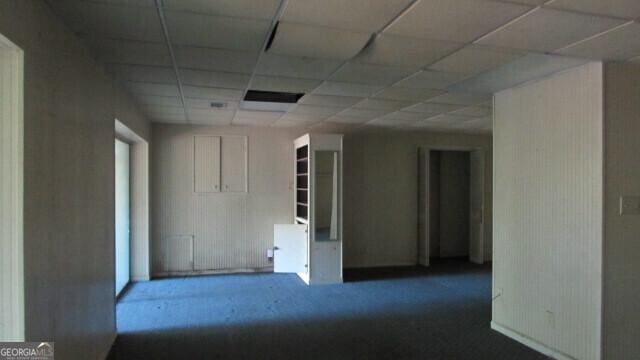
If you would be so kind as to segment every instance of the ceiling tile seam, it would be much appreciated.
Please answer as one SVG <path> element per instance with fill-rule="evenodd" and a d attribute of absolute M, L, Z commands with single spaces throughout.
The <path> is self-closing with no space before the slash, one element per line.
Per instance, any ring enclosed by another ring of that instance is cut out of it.
<path fill-rule="evenodd" d="M 270 20 L 266 18 L 251 17 L 223 14 L 216 14 L 192 10 L 172 8 L 170 7 L 164 6 L 164 10 L 171 13 L 188 14 L 202 16 L 210 17 L 225 18 L 239 20 L 245 20 L 263 22 L 267 22 Z"/>
<path fill-rule="evenodd" d="M 162 6 L 162 0 L 155 0 L 156 7 L 160 22 L 162 27 L 166 42 L 167 47 L 172 61 L 177 83 L 180 96 L 182 102 L 185 115 L 186 122 L 190 124 L 190 121 L 186 105 L 185 97 L 181 79 L 172 45 Z"/>
<path fill-rule="evenodd" d="M 374 41 L 377 37 L 394 23 L 400 18 L 414 7 L 421 0 L 414 0 L 409 4 L 405 8 L 398 12 L 399 13 L 380 28 L 380 29 L 372 34 L 369 40 L 361 50 L 351 58 L 346 60 L 332 72 L 315 88 L 311 92 L 315 91 L 322 86 L 328 81 L 330 81 L 331 77 L 337 73 L 350 62 L 350 60 L 355 58 Z M 383 86 L 379 91 L 371 93 L 367 98 L 372 98 L 374 95 L 379 93 L 391 85 Z M 370 85 L 372 84 L 367 84 L 355 82 L 351 82 L 360 85 Z M 321 123 L 325 122 L 327 119 L 321 121 Z M 410 75 L 414 75 L 414 73 Z"/>
<path fill-rule="evenodd" d="M 150 9 L 154 9 L 154 6 L 147 6 L 139 5 L 128 3 L 118 3 L 116 4 L 108 1 L 90 0 L 83 0 L 83 2 L 90 4 L 103 5 L 111 7 L 120 7 L 129 8 Z"/>
<path fill-rule="evenodd" d="M 257 69 L 261 59 L 264 54 L 269 42 L 271 35 L 283 14 L 287 4 L 289 0 L 280 0 L 277 10 L 272 19 L 268 30 L 264 39 L 253 70 L 251 74 L 248 82 L 241 96 L 240 103 L 243 101 L 247 93 L 250 89 L 256 75 Z M 238 109 L 234 109 L 234 114 L 232 120 L 236 117 Z"/>
<path fill-rule="evenodd" d="M 552 7 L 556 0 L 550 0 L 540 6 L 546 9 L 567 12 L 575 14 L 583 15 L 595 17 L 600 17 L 618 20 L 628 21 L 633 19 L 622 17 L 617 16 L 609 14 L 601 14 L 572 9 L 566 9 L 559 7 Z"/>
<path fill-rule="evenodd" d="M 147 39 L 143 40 L 139 39 L 123 37 L 113 36 L 109 36 L 103 33 L 93 33 L 89 32 L 81 31 L 76 32 L 71 29 L 72 32 L 83 39 L 87 39 L 89 38 L 99 40 L 108 40 L 129 42 L 148 43 L 148 44 L 161 45 L 165 44 L 165 41 L 155 41 Z"/>
<path fill-rule="evenodd" d="M 629 21 L 598 33 L 577 41 L 566 46 L 553 50 L 554 53 L 556 53 L 563 50 L 568 49 L 574 46 L 594 39 L 632 24 L 637 22 L 634 20 L 629 20 Z"/>
<path fill-rule="evenodd" d="M 492 30 L 470 42 L 471 44 L 475 44 L 482 45 L 477 43 L 484 39 L 500 31 L 513 24 L 537 11 L 542 8 L 544 4 L 543 5 L 534 7 L 528 11 L 519 16 Z"/>

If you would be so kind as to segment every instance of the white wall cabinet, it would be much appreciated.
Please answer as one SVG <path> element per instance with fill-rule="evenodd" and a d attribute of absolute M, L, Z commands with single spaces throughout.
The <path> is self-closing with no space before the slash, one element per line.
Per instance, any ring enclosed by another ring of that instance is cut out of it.
<path fill-rule="evenodd" d="M 243 192 L 247 192 L 247 138 L 243 136 L 194 136 L 194 192 L 198 193 Z"/>
<path fill-rule="evenodd" d="M 292 224 L 278 224 L 274 226 L 274 272 L 295 272 L 308 284 L 321 284 L 342 283 L 342 135 L 330 134 L 307 134 L 295 140 L 294 175 L 295 192 L 294 203 L 294 220 Z"/>

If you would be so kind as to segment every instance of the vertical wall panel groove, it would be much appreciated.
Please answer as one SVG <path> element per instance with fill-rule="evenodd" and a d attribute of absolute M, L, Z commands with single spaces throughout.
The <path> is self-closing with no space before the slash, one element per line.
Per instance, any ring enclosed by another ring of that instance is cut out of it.
<path fill-rule="evenodd" d="M 602 228 L 603 121 L 602 116 L 602 64 L 593 63 L 532 84 L 498 93 L 495 98 L 494 141 L 495 190 L 494 199 L 494 287 L 493 322 L 530 338 L 554 350 L 578 359 L 599 359 L 600 339 Z"/>

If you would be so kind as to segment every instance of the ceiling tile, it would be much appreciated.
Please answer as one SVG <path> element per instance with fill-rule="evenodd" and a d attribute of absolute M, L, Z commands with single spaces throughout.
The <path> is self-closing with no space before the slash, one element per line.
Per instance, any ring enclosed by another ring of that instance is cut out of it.
<path fill-rule="evenodd" d="M 359 83 L 373 85 L 390 85 L 414 72 L 413 69 L 397 67 L 384 66 L 358 63 L 351 62 L 344 65 L 335 73 L 331 77 L 330 79 L 335 81 Z"/>
<path fill-rule="evenodd" d="M 426 102 L 428 103 L 419 103 L 415 105 L 401 109 L 404 111 L 411 112 L 416 112 L 435 115 L 457 110 L 465 106 L 463 105 L 434 103 Z"/>
<path fill-rule="evenodd" d="M 160 43 L 164 42 L 163 32 L 156 9 L 152 7 L 141 7 L 123 6 L 85 1 L 63 0 L 58 0 L 49 2 L 57 13 L 64 19 L 66 24 L 76 33 L 90 35 L 94 37 L 103 37 L 154 42 Z"/>
<path fill-rule="evenodd" d="M 449 89 L 453 91 L 488 93 L 494 93 L 498 91 L 516 86 L 523 83 L 550 75 L 554 73 L 585 64 L 588 60 L 549 55 L 537 54 L 529 54 L 523 57 L 492 70 L 486 72 L 457 84 Z"/>
<path fill-rule="evenodd" d="M 308 93 L 320 84 L 321 81 L 317 80 L 282 77 L 262 76 L 254 76 L 252 80 L 250 88 L 253 90 L 272 91 L 277 91 L 299 93 Z"/>
<path fill-rule="evenodd" d="M 462 44 L 436 40 L 412 38 L 393 35 L 383 35 L 377 36 L 354 60 L 358 62 L 382 65 L 407 67 L 415 69 L 420 68 L 432 63 L 445 56 L 462 47 Z"/>
<path fill-rule="evenodd" d="M 170 106 L 154 105 L 146 105 L 142 104 L 142 108 L 146 114 L 152 114 L 156 115 L 156 114 L 179 115 L 184 115 L 185 111 L 183 107 Z"/>
<path fill-rule="evenodd" d="M 323 95 L 307 94 L 301 98 L 298 102 L 300 104 L 314 105 L 325 106 L 348 107 L 353 105 L 363 99 L 362 98 L 356 97 L 334 96 L 327 95 Z"/>
<path fill-rule="evenodd" d="M 492 98 L 491 94 L 465 93 L 459 92 L 449 92 L 436 97 L 431 98 L 426 102 L 446 104 L 461 105 L 475 105 L 486 101 Z"/>
<path fill-rule="evenodd" d="M 407 12 L 395 21 L 385 32 L 405 36 L 444 40 L 465 43 L 472 41 L 530 10 L 530 6 L 492 1 L 462 0 L 421 0 Z"/>
<path fill-rule="evenodd" d="M 366 123 L 367 126 L 385 127 L 389 127 L 389 128 L 408 125 L 417 121 L 415 120 L 406 120 L 394 118 L 380 117 L 382 118 L 375 119 Z"/>
<path fill-rule="evenodd" d="M 193 12 L 211 15 L 237 17 L 270 20 L 274 17 L 279 5 L 279 0 L 163 0 L 163 4 L 166 9 Z"/>
<path fill-rule="evenodd" d="M 333 115 L 339 112 L 345 108 L 341 107 L 320 106 L 299 104 L 292 108 L 289 113 L 306 115 L 310 115 L 318 117 L 323 117 L 325 118 Z"/>
<path fill-rule="evenodd" d="M 470 106 L 454 111 L 450 113 L 452 115 L 461 116 L 480 117 L 484 117 L 492 115 L 492 109 L 487 107 L 479 106 Z"/>
<path fill-rule="evenodd" d="M 367 109 L 351 108 L 343 111 L 337 114 L 337 116 L 341 116 L 357 118 L 361 118 L 369 120 L 380 117 L 392 111 L 393 110 L 379 110 Z"/>
<path fill-rule="evenodd" d="M 398 111 L 383 116 L 382 118 L 387 119 L 391 119 L 407 121 L 416 121 L 421 120 L 426 118 L 426 115 L 422 113 L 408 112 L 402 111 Z"/>
<path fill-rule="evenodd" d="M 357 124 L 361 124 L 368 121 L 368 119 L 359 117 L 354 117 L 342 115 L 338 114 L 333 116 L 326 119 L 327 122 L 340 123 Z"/>
<path fill-rule="evenodd" d="M 106 66 L 106 70 L 121 80 L 126 81 L 145 82 L 167 84 L 177 84 L 177 82 L 173 68 L 169 67 L 158 67 L 152 66 L 132 65 L 110 64 Z"/>
<path fill-rule="evenodd" d="M 374 98 L 378 98 L 391 100 L 412 101 L 422 101 L 436 96 L 444 92 L 440 90 L 426 89 L 417 89 L 407 88 L 392 86 L 374 95 Z"/>
<path fill-rule="evenodd" d="M 597 14 L 601 15 L 618 17 L 628 19 L 635 19 L 640 17 L 640 2 L 636 0 L 556 0 L 545 6 L 548 7 Z"/>
<path fill-rule="evenodd" d="M 171 11 L 165 11 L 167 25 L 172 43 L 176 45 L 187 45 L 235 50 L 250 50 L 257 51 L 261 50 L 270 28 L 270 21 L 227 17 L 210 16 L 191 13 Z"/>
<path fill-rule="evenodd" d="M 274 76 L 282 76 L 298 78 L 313 79 L 325 79 L 339 67 L 343 62 L 339 60 L 324 59 L 305 57 L 298 57 L 281 55 L 270 53 L 263 53 L 256 68 L 256 74 Z"/>
<path fill-rule="evenodd" d="M 370 34 L 308 25 L 280 22 L 268 52 L 277 54 L 295 56 L 343 60 L 347 60 L 358 54 L 370 39 Z"/>
<path fill-rule="evenodd" d="M 248 74 L 252 74 L 257 62 L 258 52 L 224 50 L 207 48 L 183 46 L 174 46 L 173 48 L 178 67 L 191 69 L 241 73 Z"/>
<path fill-rule="evenodd" d="M 185 97 L 216 100 L 241 101 L 243 94 L 243 90 L 228 89 L 205 87 L 192 86 L 184 85 L 183 89 Z"/>
<path fill-rule="evenodd" d="M 419 126 L 426 123 L 439 124 L 454 124 L 470 120 L 469 117 L 462 116 L 458 116 L 447 114 L 442 114 L 444 115 L 439 115 L 422 120 L 420 122 L 415 124 L 415 126 Z"/>
<path fill-rule="evenodd" d="M 307 127 L 322 121 L 327 117 L 325 116 L 320 117 L 306 114 L 300 114 L 286 113 L 272 125 L 278 127 Z"/>
<path fill-rule="evenodd" d="M 166 44 L 125 40 L 101 39 L 88 42 L 95 56 L 103 63 L 112 63 L 141 65 L 164 66 L 172 66 L 172 61 Z"/>
<path fill-rule="evenodd" d="M 188 108 L 187 111 L 190 123 L 201 125 L 230 125 L 234 115 L 235 111 L 233 110 L 224 110 L 202 109 L 194 109 Z"/>
<path fill-rule="evenodd" d="M 219 110 L 233 110 L 237 109 L 239 105 L 239 101 L 230 101 L 226 100 L 210 99 L 194 98 L 186 97 L 185 100 L 186 107 L 196 109 L 218 109 L 211 106 L 212 103 L 219 103 L 224 104 L 224 107 Z"/>
<path fill-rule="evenodd" d="M 429 66 L 430 69 L 442 71 L 453 72 L 470 75 L 474 75 L 499 66 L 503 64 L 516 59 L 524 55 L 524 53 L 511 50 L 486 47 L 475 45 L 469 45 Z"/>
<path fill-rule="evenodd" d="M 182 114 L 175 114 L 153 113 L 148 113 L 146 114 L 152 122 L 156 123 L 177 124 L 186 124 L 186 116 L 183 111 Z"/>
<path fill-rule="evenodd" d="M 224 72 L 218 72 L 194 70 L 180 69 L 180 75 L 182 83 L 186 85 L 217 87 L 231 89 L 245 89 L 249 83 L 250 75 Z"/>
<path fill-rule="evenodd" d="M 261 120 L 266 121 L 270 121 L 268 120 L 274 121 L 278 119 L 284 115 L 284 112 L 263 111 L 241 110 L 236 111 L 236 118 L 253 119 Z"/>
<path fill-rule="evenodd" d="M 509 2 L 516 3 L 533 6 L 539 6 L 549 1 L 550 0 L 499 0 L 501 1 L 505 1 Z"/>
<path fill-rule="evenodd" d="M 324 0 L 320 1 L 314 0 L 293 0 L 288 2 L 282 17 L 283 21 L 302 23 L 372 33 L 378 31 L 410 4 L 412 0 Z"/>
<path fill-rule="evenodd" d="M 476 43 L 480 44 L 546 52 L 555 50 L 619 25 L 625 21 L 609 18 L 599 17 L 543 8 L 538 8 L 532 12 L 481 39 Z"/>
<path fill-rule="evenodd" d="M 330 81 L 326 81 L 313 90 L 313 94 L 347 96 L 364 97 L 370 96 L 384 87 L 380 85 L 370 85 L 353 83 Z"/>
<path fill-rule="evenodd" d="M 237 115 L 233 119 L 231 124 L 238 126 L 252 126 L 265 127 L 273 125 L 278 119 L 269 119 L 249 118 L 241 117 Z"/>
<path fill-rule="evenodd" d="M 143 95 L 139 95 L 135 97 L 139 103 L 152 106 L 158 105 L 162 106 L 183 107 L 182 101 L 180 97 L 158 96 Z"/>
<path fill-rule="evenodd" d="M 449 86 L 464 79 L 467 75 L 458 73 L 454 73 L 430 70 L 423 70 L 397 83 L 396 86 L 411 88 L 432 89 L 445 89 Z"/>
<path fill-rule="evenodd" d="M 165 84 L 161 84 L 138 82 L 134 82 L 128 81 L 123 85 L 133 94 L 149 95 L 162 96 L 168 96 L 179 97 L 180 95 L 179 90 L 177 85 Z"/>
<path fill-rule="evenodd" d="M 354 105 L 353 108 L 362 109 L 378 110 L 391 111 L 398 110 L 402 108 L 407 107 L 413 104 L 413 102 L 409 101 L 383 100 L 385 99 L 365 99 L 360 102 Z"/>
<path fill-rule="evenodd" d="M 599 60 L 627 60 L 636 56 L 640 56 L 640 24 L 636 23 L 630 23 L 628 24 L 600 35 L 578 43 L 557 51 L 560 54 Z"/>

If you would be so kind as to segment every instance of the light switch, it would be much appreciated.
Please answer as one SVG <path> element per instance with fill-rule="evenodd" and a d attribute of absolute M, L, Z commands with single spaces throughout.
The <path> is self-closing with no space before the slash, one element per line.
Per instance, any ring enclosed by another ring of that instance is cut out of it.
<path fill-rule="evenodd" d="M 620 199 L 620 215 L 640 215 L 640 196 L 622 196 Z"/>

